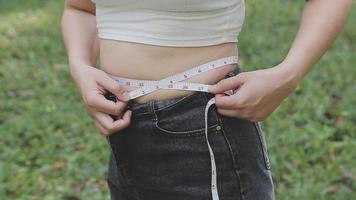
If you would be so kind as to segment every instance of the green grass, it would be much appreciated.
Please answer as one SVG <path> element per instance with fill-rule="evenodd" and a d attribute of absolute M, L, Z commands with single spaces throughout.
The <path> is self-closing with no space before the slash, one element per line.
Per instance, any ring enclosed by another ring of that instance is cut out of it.
<path fill-rule="evenodd" d="M 108 195 L 105 179 L 108 159 L 108 147 L 105 139 L 98 134 L 85 111 L 79 94 L 69 75 L 65 54 L 60 35 L 60 17 L 64 1 L 46 0 L 10 1 L 0 0 L 0 147 L 0 199 L 62 199 L 66 200 L 85 199 L 106 199 Z M 356 137 L 356 89 L 355 85 L 356 69 L 355 43 L 356 35 L 356 13 L 353 12 L 344 31 L 331 49 L 303 80 L 298 87 L 263 124 L 273 171 L 277 199 L 299 200 L 304 199 L 356 199 L 356 155 L 355 151 Z M 245 25 L 240 37 L 241 65 L 246 70 L 271 67 L 282 60 L 286 53 L 297 30 L 303 1 L 270 0 L 266 1 L 250 0 L 247 3 L 247 16 Z"/>

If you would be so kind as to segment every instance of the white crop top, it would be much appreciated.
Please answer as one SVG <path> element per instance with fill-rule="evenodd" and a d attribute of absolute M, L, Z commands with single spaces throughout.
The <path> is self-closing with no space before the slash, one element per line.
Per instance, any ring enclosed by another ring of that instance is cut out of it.
<path fill-rule="evenodd" d="M 244 21 L 245 13 L 245 9 L 244 0 L 92 0 L 96 5 L 96 15 L 98 34 L 99 38 L 104 39 L 118 40 L 163 46 L 190 47 L 197 46 L 205 46 L 219 44 L 227 42 L 238 42 L 238 36 Z"/>

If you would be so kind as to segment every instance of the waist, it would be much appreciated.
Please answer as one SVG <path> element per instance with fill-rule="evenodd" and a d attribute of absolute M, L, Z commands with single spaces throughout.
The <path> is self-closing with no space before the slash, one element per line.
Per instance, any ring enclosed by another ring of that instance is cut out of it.
<path fill-rule="evenodd" d="M 183 71 L 188 70 L 198 65 L 227 56 L 238 56 L 238 50 L 235 43 L 229 43 L 200 47 L 171 47 L 159 46 L 136 43 L 122 41 L 100 40 L 100 65 L 102 70 L 109 74 L 131 79 L 146 80 L 160 80 L 166 77 L 171 76 Z M 187 82 L 207 84 L 213 84 L 224 78 L 226 74 L 232 71 L 236 68 L 236 64 L 230 64 L 219 68 L 208 71 L 186 80 Z M 132 100 L 138 103 L 144 103 L 150 100 L 162 100 L 175 98 L 188 95 L 194 93 L 194 91 L 170 90 L 161 89 Z M 125 86 L 125 90 L 130 91 L 136 89 L 136 87 Z"/>

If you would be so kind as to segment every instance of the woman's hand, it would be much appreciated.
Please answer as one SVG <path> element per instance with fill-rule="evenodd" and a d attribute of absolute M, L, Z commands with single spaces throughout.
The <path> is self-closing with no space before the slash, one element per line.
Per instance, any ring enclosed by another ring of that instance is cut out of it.
<path fill-rule="evenodd" d="M 347 17 L 351 10 L 352 4 L 352 0 L 341 0 L 337 1 L 331 0 L 314 0 L 306 3 L 303 13 L 299 31 L 286 57 L 282 63 L 272 68 L 241 73 L 234 77 L 223 80 L 216 84 L 217 88 L 211 87 L 210 92 L 217 94 L 215 98 L 219 113 L 227 116 L 243 118 L 253 121 L 259 121 L 263 120 L 274 111 L 283 100 L 294 90 L 298 83 L 312 68 L 320 58 L 330 47 L 344 27 Z M 231 96 L 224 96 L 222 92 L 238 88 L 238 90 Z"/>
<path fill-rule="evenodd" d="M 233 77 L 221 80 L 216 84 L 209 87 L 209 91 L 215 94 L 215 100 L 218 112 L 223 115 L 231 117 L 242 118 L 252 121 L 261 121 L 268 117 L 289 94 L 294 91 L 299 81 L 298 78 L 288 71 L 287 68 L 280 64 L 272 68 L 256 70 L 256 71 L 243 72 Z M 229 96 L 224 95 L 223 92 L 231 89 L 236 90 L 233 95 Z"/>
<path fill-rule="evenodd" d="M 87 112 L 94 122 L 96 127 L 101 133 L 105 135 L 109 135 L 117 131 L 121 130 L 125 128 L 130 124 L 131 114 L 132 114 L 130 110 L 127 110 L 124 114 L 123 112 L 126 108 L 129 97 L 126 91 L 123 87 L 119 85 L 103 71 L 94 67 L 88 66 L 84 66 L 78 67 L 77 65 L 75 73 L 71 71 L 72 76 L 78 87 L 82 96 Z M 115 95 L 117 99 L 116 102 L 106 99 L 104 95 L 108 92 L 110 92 Z M 118 116 L 116 121 L 109 115 Z"/>

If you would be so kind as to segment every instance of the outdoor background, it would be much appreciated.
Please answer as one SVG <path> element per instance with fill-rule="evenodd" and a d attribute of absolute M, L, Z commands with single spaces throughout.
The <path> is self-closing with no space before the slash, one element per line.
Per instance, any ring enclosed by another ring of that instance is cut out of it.
<path fill-rule="evenodd" d="M 64 0 L 0 0 L 0 199 L 61 199 L 68 200 L 91 199 L 107 199 L 108 193 L 105 179 L 106 175 L 109 149 L 105 139 L 98 134 L 85 111 L 78 91 L 70 77 L 60 33 L 60 19 Z M 352 12 L 344 31 L 330 50 L 305 78 L 298 87 L 263 124 L 276 188 L 277 199 L 290 200 L 328 199 L 347 200 L 356 199 L 356 126 L 356 86 L 355 82 L 356 74 L 356 12 Z M 304 1 L 280 0 L 246 0 L 247 11 L 246 22 L 240 37 L 241 65 L 244 71 L 270 67 L 281 61 L 286 54 L 296 32 Z"/>

